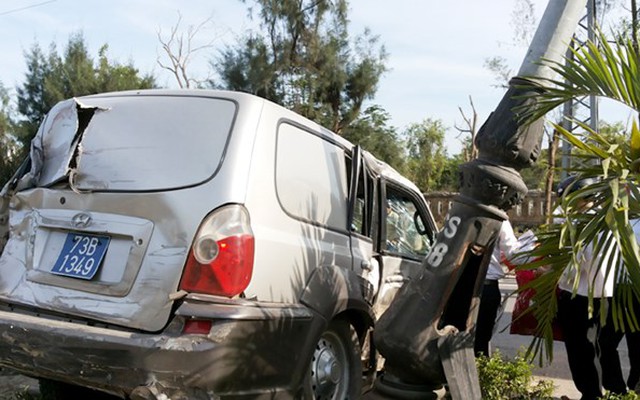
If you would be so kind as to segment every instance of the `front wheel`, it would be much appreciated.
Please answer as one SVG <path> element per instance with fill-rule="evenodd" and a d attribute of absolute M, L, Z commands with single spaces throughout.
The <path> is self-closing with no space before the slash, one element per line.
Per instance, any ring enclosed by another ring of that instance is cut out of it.
<path fill-rule="evenodd" d="M 360 358 L 361 350 L 357 334 L 349 322 L 343 319 L 336 319 L 330 323 L 328 328 L 321 336 L 315 348 L 310 365 L 309 375 L 306 380 L 309 397 L 316 400 L 343 400 L 360 398 L 362 383 L 362 366 Z"/>

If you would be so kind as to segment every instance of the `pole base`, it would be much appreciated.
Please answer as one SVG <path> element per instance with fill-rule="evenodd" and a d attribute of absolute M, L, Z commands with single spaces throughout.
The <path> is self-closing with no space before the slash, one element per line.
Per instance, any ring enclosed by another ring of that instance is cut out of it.
<path fill-rule="evenodd" d="M 362 400 L 437 400 L 445 398 L 446 391 L 445 387 L 441 385 L 437 387 L 426 385 L 409 384 L 401 381 L 394 377 L 387 374 L 377 378 L 374 384 L 373 390 L 363 396 Z"/>

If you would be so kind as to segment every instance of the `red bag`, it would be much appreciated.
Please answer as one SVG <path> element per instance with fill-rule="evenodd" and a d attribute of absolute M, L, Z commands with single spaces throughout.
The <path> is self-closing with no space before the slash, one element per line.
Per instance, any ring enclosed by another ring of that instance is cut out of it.
<path fill-rule="evenodd" d="M 524 313 L 530 308 L 535 291 L 534 289 L 527 289 L 518 292 L 512 313 L 512 321 L 510 327 L 510 333 L 515 334 L 531 336 L 539 336 L 537 330 L 538 322 L 533 312 Z M 524 270 L 520 271 L 516 270 L 516 281 L 519 288 L 536 278 L 534 270 Z M 557 321 L 554 319 L 552 325 L 554 340 L 562 341 L 562 332 Z"/>

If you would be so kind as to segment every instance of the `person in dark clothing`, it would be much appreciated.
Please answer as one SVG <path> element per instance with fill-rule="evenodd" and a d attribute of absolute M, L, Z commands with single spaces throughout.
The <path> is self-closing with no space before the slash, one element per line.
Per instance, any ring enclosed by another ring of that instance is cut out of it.
<path fill-rule="evenodd" d="M 634 390 L 640 394 L 640 331 L 637 326 L 631 326 L 626 314 L 622 316 L 621 324 L 616 331 L 613 314 L 611 307 L 607 316 L 607 322 L 602 328 L 602 334 L 599 343 L 601 350 L 600 362 L 603 366 L 603 385 L 605 389 L 617 394 L 623 394 L 630 390 Z M 626 339 L 630 368 L 629 374 L 626 381 L 624 380 L 617 348 L 623 337 Z M 628 280 L 624 278 L 624 273 L 620 273 L 622 277 L 614 289 L 614 295 L 619 303 L 624 301 L 620 295 L 626 291 L 621 290 L 623 285 L 629 285 Z M 627 312 L 632 313 L 640 324 L 640 303 L 634 294 L 631 307 Z M 640 220 L 629 221 L 637 239 L 640 243 Z M 626 294 L 632 289 L 628 286 Z"/>
<path fill-rule="evenodd" d="M 577 295 L 573 297 L 571 291 L 561 290 L 558 296 L 558 322 L 562 330 L 569 367 L 573 381 L 576 387 L 582 394 L 581 400 L 595 400 L 602 397 L 600 370 L 598 361 L 599 355 L 597 344 L 600 335 L 599 312 L 601 299 L 594 298 L 593 308 L 594 312 L 592 316 L 588 316 L 588 297 L 583 295 Z"/>
<path fill-rule="evenodd" d="M 505 220 L 502 225 L 492 253 L 481 295 L 481 299 L 476 322 L 474 349 L 476 355 L 484 354 L 486 356 L 490 356 L 489 347 L 495 324 L 497 315 L 502 299 L 498 281 L 505 276 L 503 265 L 503 261 L 512 257 L 518 249 L 518 241 L 514 234 L 513 229 L 509 221 Z"/>
<path fill-rule="evenodd" d="M 613 320 L 613 313 L 609 311 L 606 324 L 602 328 L 603 338 L 600 339 L 599 343 L 601 350 L 600 361 L 602 365 L 607 365 L 609 368 L 603 368 L 603 385 L 605 389 L 617 394 L 623 394 L 630 390 L 634 390 L 640 394 L 640 330 L 633 331 L 624 315 L 622 325 L 616 331 Z M 617 348 L 623 337 L 626 339 L 630 369 L 628 377 L 625 382 L 620 362 L 619 354 Z M 634 297 L 633 304 L 633 311 L 636 315 L 636 317 L 640 322 L 640 303 Z"/>

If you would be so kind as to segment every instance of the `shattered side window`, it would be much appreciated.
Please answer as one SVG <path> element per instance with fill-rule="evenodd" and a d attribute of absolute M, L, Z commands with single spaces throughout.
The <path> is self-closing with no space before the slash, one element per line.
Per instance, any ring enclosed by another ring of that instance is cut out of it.
<path fill-rule="evenodd" d="M 83 104 L 73 99 L 61 103 L 52 110 L 34 140 L 32 147 L 32 163 L 40 165 L 33 168 L 37 185 L 46 186 L 64 179 L 70 179 L 75 188 L 82 190 L 100 190 L 131 191 L 163 190 L 193 185 L 207 180 L 215 173 L 222 159 L 231 130 L 236 111 L 236 104 L 230 100 L 199 97 L 161 96 L 88 97 Z"/>
<path fill-rule="evenodd" d="M 425 221 L 413 199 L 409 196 L 388 188 L 386 202 L 386 248 L 389 252 L 416 258 L 422 258 L 429 252 L 432 243 L 427 233 Z"/>

